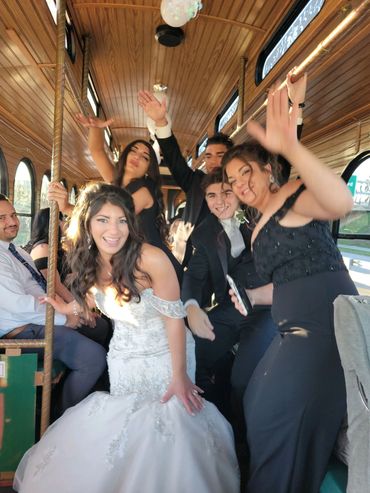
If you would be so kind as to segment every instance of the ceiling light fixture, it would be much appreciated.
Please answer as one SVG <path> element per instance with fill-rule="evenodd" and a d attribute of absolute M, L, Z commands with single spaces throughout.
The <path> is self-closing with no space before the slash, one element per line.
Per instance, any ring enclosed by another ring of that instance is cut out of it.
<path fill-rule="evenodd" d="M 160 9 L 162 17 L 166 23 L 170 26 L 174 27 L 178 27 L 182 26 L 197 15 L 199 10 L 203 7 L 201 2 L 197 0 L 162 0 Z"/>

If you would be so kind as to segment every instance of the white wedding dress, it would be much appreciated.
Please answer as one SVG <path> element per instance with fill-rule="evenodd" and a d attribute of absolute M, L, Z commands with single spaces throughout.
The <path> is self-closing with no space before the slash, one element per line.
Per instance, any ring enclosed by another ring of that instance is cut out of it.
<path fill-rule="evenodd" d="M 26 453 L 17 469 L 13 487 L 21 493 L 239 493 L 239 474 L 231 427 L 212 403 L 206 402 L 203 410 L 194 416 L 189 415 L 180 401 L 175 396 L 166 404 L 159 402 L 171 380 L 171 359 L 162 315 L 173 318 L 183 318 L 184 312 L 181 301 L 167 302 L 155 296 L 152 289 L 145 289 L 138 304 L 134 299 L 120 307 L 112 295 L 96 292 L 97 305 L 114 321 L 114 333 L 107 358 L 112 392 L 95 392 L 74 407 L 67 410 L 62 417 L 50 426 L 40 441 Z M 187 367 L 190 378 L 194 379 L 195 368 L 194 343 L 191 333 L 187 330 Z"/>

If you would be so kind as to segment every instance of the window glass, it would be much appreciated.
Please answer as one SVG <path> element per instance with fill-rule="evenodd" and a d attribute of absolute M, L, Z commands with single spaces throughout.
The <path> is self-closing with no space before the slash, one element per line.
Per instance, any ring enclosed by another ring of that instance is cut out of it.
<path fill-rule="evenodd" d="M 77 198 L 77 188 L 75 184 L 71 189 L 69 198 L 69 202 L 74 205 L 76 204 Z"/>
<path fill-rule="evenodd" d="M 192 156 L 191 156 L 187 158 L 187 164 L 191 169 L 192 167 L 192 165 L 193 161 Z"/>
<path fill-rule="evenodd" d="M 208 137 L 206 134 L 199 142 L 197 148 L 197 157 L 198 157 L 205 151 L 207 144 Z"/>
<path fill-rule="evenodd" d="M 270 41 L 259 57 L 256 68 L 256 83 L 259 84 L 267 75 L 288 50 L 300 35 L 308 26 L 313 19 L 318 15 L 324 4 L 324 0 L 309 0 L 304 1 L 300 0 L 294 6 L 275 33 Z"/>
<path fill-rule="evenodd" d="M 90 73 L 88 75 L 88 80 L 87 97 L 88 101 L 89 101 L 95 116 L 98 116 L 99 106 L 99 99 L 93 82 Z"/>
<path fill-rule="evenodd" d="M 31 165 L 24 160 L 22 160 L 19 164 L 16 171 L 14 185 L 14 206 L 16 211 L 17 211 L 20 222 L 20 228 L 19 233 L 14 242 L 19 245 L 26 245 L 30 238 L 32 217 L 33 213 L 34 201 L 33 173 Z"/>
<path fill-rule="evenodd" d="M 238 106 L 239 98 L 238 92 L 236 91 L 232 96 L 226 105 L 224 109 L 218 116 L 216 120 L 216 132 L 220 132 L 230 120 L 232 118 L 236 111 Z"/>
<path fill-rule="evenodd" d="M 344 261 L 355 284 L 360 293 L 364 295 L 370 295 L 370 156 L 355 169 L 347 184 L 353 196 L 354 204 L 353 210 L 344 218 L 340 220 L 339 227 L 339 235 L 345 236 L 338 239 L 338 246 L 343 256 Z M 356 236 L 362 236 L 357 239 Z"/>
<path fill-rule="evenodd" d="M 50 180 L 46 173 L 44 174 L 42 179 L 40 195 L 40 209 L 44 208 L 49 207 L 49 203 L 47 199 L 47 193 L 50 182 Z"/>

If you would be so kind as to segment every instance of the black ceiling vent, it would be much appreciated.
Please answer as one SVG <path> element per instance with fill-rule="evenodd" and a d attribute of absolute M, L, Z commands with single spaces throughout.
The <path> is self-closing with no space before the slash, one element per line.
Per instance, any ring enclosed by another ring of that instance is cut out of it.
<path fill-rule="evenodd" d="M 174 47 L 180 45 L 184 38 L 184 32 L 181 28 L 177 27 L 172 27 L 168 25 L 164 24 L 157 27 L 155 37 L 158 42 L 163 45 L 167 47 Z"/>

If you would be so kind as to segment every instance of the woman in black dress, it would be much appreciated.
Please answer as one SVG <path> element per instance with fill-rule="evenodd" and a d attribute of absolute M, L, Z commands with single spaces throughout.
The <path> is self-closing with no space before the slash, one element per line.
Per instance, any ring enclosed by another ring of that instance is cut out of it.
<path fill-rule="evenodd" d="M 171 261 L 176 271 L 179 281 L 181 281 L 182 270 L 180 265 L 170 250 L 167 243 L 168 228 L 164 214 L 164 206 L 158 162 L 156 155 L 150 143 L 144 140 L 138 139 L 128 144 L 123 151 L 116 166 L 114 166 L 105 151 L 104 138 L 104 128 L 110 124 L 112 120 L 105 121 L 94 117 L 86 117 L 79 113 L 76 118 L 81 124 L 89 129 L 88 146 L 92 157 L 102 177 L 106 182 L 125 187 L 132 195 L 141 231 L 147 242 L 163 250 Z M 70 206 L 59 203 L 61 210 L 66 213 L 70 212 Z M 55 189 L 58 194 L 61 184 L 50 184 L 49 190 Z M 57 197 L 49 193 L 49 199 Z"/>
<path fill-rule="evenodd" d="M 275 89 L 269 92 L 266 131 L 256 122 L 249 122 L 248 133 L 258 141 L 234 147 L 223 157 L 223 167 L 234 192 L 242 202 L 259 212 L 251 241 L 257 271 L 261 277 L 274 285 L 272 313 L 279 332 L 257 367 L 246 390 L 244 402 L 250 460 L 247 493 L 318 493 L 346 408 L 345 384 L 333 330 L 333 301 L 340 294 L 356 294 L 357 292 L 331 236 L 327 221 L 341 217 L 352 209 L 352 198 L 346 184 L 297 140 L 296 133 L 297 100 L 289 114 L 287 91 Z M 296 169 L 302 180 L 291 181 L 279 188 L 276 181 L 277 172 L 275 159 L 271 153 L 283 155 Z"/>

